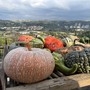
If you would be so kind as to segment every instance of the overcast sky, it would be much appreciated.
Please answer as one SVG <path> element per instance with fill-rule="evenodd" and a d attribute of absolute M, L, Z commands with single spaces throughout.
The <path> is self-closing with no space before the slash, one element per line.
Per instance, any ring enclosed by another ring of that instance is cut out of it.
<path fill-rule="evenodd" d="M 0 0 L 0 19 L 7 19 L 14 20 L 21 19 L 26 20 L 24 19 L 31 20 L 90 20 L 90 0 Z"/>

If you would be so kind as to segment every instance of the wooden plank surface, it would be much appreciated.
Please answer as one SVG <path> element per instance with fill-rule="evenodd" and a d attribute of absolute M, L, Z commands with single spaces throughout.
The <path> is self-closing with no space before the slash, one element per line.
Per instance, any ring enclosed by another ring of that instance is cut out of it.
<path fill-rule="evenodd" d="M 90 74 L 76 74 L 78 75 L 73 75 L 62 77 L 57 78 L 48 80 L 45 80 L 38 83 L 32 84 L 27 84 L 23 86 L 24 85 L 14 87 L 6 88 L 6 90 L 73 90 L 74 89 L 83 87 L 88 86 L 90 87 Z M 0 63 L 0 67 L 2 65 L 1 61 Z M 1 74 L 0 76 L 2 76 Z"/>
<path fill-rule="evenodd" d="M 2 59 L 2 61 L 0 63 L 0 78 L 2 86 L 2 90 L 6 90 L 6 80 L 7 78 L 5 74 L 3 66 L 4 64 L 4 58 L 5 56 L 8 52 L 7 39 L 5 39 L 5 46 L 4 47 L 0 47 L 0 49 L 4 49 L 4 53 Z"/>
<path fill-rule="evenodd" d="M 62 77 L 55 79 L 47 80 L 34 84 L 29 85 L 19 86 L 5 89 L 8 90 L 78 90 L 78 88 L 85 87 L 85 86 L 89 86 L 90 84 L 90 74 L 76 74 L 78 75 L 74 75 Z"/>
<path fill-rule="evenodd" d="M 90 86 L 90 74 L 76 74 L 78 75 L 73 75 L 66 77 L 72 80 L 74 80 L 78 82 L 79 86 L 79 87 Z"/>
<path fill-rule="evenodd" d="M 2 90 L 6 90 L 5 83 L 4 72 L 4 70 L 2 69 L 0 69 L 0 78 L 2 86 Z"/>

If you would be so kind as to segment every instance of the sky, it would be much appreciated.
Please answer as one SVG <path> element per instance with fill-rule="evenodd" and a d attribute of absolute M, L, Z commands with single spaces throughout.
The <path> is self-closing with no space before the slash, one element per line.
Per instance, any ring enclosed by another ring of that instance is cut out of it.
<path fill-rule="evenodd" d="M 0 19 L 9 20 L 90 20 L 90 0 L 0 0 Z"/>

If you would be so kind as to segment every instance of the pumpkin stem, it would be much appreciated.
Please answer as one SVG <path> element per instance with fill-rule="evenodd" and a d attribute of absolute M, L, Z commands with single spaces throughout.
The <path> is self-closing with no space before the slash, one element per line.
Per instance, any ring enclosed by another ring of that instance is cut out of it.
<path fill-rule="evenodd" d="M 31 47 L 29 43 L 26 43 L 25 45 L 26 49 L 27 47 L 29 51 L 31 51 Z"/>
<path fill-rule="evenodd" d="M 80 39 L 75 39 L 74 41 L 74 45 L 75 45 L 77 40 L 79 42 Z"/>

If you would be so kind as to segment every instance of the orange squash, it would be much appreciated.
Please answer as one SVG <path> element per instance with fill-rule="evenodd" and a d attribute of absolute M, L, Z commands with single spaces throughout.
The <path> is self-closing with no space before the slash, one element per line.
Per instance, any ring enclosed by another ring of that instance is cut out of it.
<path fill-rule="evenodd" d="M 51 49 L 49 50 L 54 51 L 60 48 L 64 47 L 63 44 L 63 42 L 62 41 L 58 39 L 53 36 L 47 36 L 45 39 L 45 43 L 44 43 L 46 48 Z"/>
<path fill-rule="evenodd" d="M 4 70 L 7 75 L 8 76 L 12 79 L 19 82 L 26 83 L 32 83 L 40 81 L 47 78 L 53 71 L 55 66 L 55 64 L 52 54 L 50 52 L 43 49 L 37 48 L 31 48 L 30 52 L 27 48 L 23 47 L 20 47 L 12 50 L 5 56 L 4 61 Z"/>
<path fill-rule="evenodd" d="M 18 41 L 28 43 L 33 39 L 33 37 L 28 35 L 21 35 L 18 39 Z"/>

